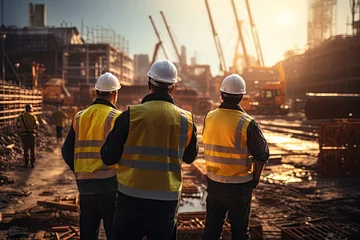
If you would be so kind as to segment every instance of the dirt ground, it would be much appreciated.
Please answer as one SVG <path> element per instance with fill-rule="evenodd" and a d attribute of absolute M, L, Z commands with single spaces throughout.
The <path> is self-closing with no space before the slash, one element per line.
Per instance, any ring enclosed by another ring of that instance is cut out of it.
<path fill-rule="evenodd" d="M 314 222 L 342 224 L 352 229 L 359 230 L 360 222 L 360 178 L 326 178 L 317 173 L 316 165 L 318 150 L 317 142 L 298 139 L 286 134 L 282 134 L 264 130 L 264 134 L 269 143 L 272 156 L 263 172 L 261 182 L 254 192 L 253 197 L 251 218 L 262 224 L 264 239 L 281 239 L 281 228 L 298 225 L 304 225 Z M 25 212 L 37 205 L 37 201 L 53 199 L 60 196 L 76 196 L 78 192 L 73 175 L 61 157 L 60 146 L 55 144 L 55 137 L 51 148 L 39 149 L 36 165 L 34 169 L 25 169 L 19 164 L 3 174 L 9 179 L 14 180 L 14 183 L 1 186 L 0 195 L 0 212 Z M 205 210 L 205 205 L 201 204 L 201 199 L 193 199 L 192 201 L 186 202 L 179 208 L 180 212 Z M 8 229 L 0 228 L 0 239 L 5 239 L 8 233 Z M 336 233 L 329 232 L 330 239 L 342 239 L 341 236 L 337 237 Z M 30 231 L 32 227 L 30 223 L 25 221 L 25 225 L 21 226 Z M 202 128 L 200 120 L 198 124 L 199 139 L 200 143 Z M 201 146 L 198 160 L 201 161 L 203 150 Z M 78 218 L 75 213 L 74 219 Z"/>

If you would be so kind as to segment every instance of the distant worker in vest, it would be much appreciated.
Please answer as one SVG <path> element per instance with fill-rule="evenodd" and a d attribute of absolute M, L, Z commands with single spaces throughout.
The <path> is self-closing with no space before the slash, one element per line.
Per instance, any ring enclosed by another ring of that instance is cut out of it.
<path fill-rule="evenodd" d="M 52 119 L 56 127 L 56 133 L 57 143 L 60 143 L 62 140 L 62 133 L 64 126 L 65 128 L 67 118 L 68 118 L 67 114 L 63 111 L 62 110 L 60 106 L 59 106 L 56 112 L 53 113 Z"/>
<path fill-rule="evenodd" d="M 159 60 L 152 65 L 148 74 L 148 87 L 151 93 L 144 98 L 140 104 L 131 106 L 118 117 L 112 130 L 101 150 L 102 161 L 107 165 L 118 164 L 118 197 L 114 220 L 115 239 L 142 239 L 145 235 L 148 240 L 166 240 L 176 238 L 176 218 L 182 185 L 182 175 L 181 168 L 182 162 L 191 163 L 195 160 L 198 152 L 196 126 L 191 113 L 176 106 L 173 99 L 170 95 L 174 89 L 174 85 L 177 81 L 177 70 L 174 64 L 167 60 Z"/>
<path fill-rule="evenodd" d="M 243 110 L 240 105 L 243 96 L 246 92 L 246 87 L 244 79 L 236 74 L 232 74 L 224 79 L 220 89 L 223 102 L 217 109 L 209 112 L 205 118 L 205 122 L 203 132 L 204 153 L 206 162 L 207 176 L 207 189 L 208 195 L 206 208 L 207 214 L 203 240 L 219 240 L 227 211 L 231 226 L 232 239 L 250 239 L 248 226 L 249 222 L 250 208 L 252 193 L 253 189 L 258 185 L 262 170 L 269 157 L 269 150 L 268 145 L 256 121 Z"/>
<path fill-rule="evenodd" d="M 116 105 L 118 97 L 118 91 L 121 87 L 117 77 L 112 74 L 107 72 L 98 78 L 95 86 L 97 98 L 93 104 L 84 110 L 78 112 L 75 116 L 70 130 L 62 148 L 62 155 L 65 161 L 74 173 L 80 195 L 80 233 L 81 239 L 98 239 L 99 226 L 102 218 L 107 239 L 113 239 L 113 220 L 117 190 L 117 181 L 116 177 L 117 171 L 117 163 L 109 166 L 104 165 L 101 159 L 100 150 L 107 136 L 113 127 L 116 119 L 121 112 L 117 110 Z"/>
<path fill-rule="evenodd" d="M 27 104 L 25 107 L 25 113 L 21 114 L 17 119 L 17 127 L 21 129 L 21 138 L 23 147 L 25 163 L 24 167 L 27 168 L 29 167 L 29 150 L 30 152 L 30 162 L 31 168 L 34 168 L 36 159 L 36 133 L 39 126 L 39 123 L 37 117 L 33 114 L 31 113 L 33 108 L 31 104 Z"/>

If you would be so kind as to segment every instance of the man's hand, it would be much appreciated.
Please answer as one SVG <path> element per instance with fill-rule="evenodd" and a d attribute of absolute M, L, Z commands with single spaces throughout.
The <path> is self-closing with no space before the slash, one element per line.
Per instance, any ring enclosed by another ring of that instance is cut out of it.
<path fill-rule="evenodd" d="M 254 176 L 253 181 L 254 183 L 253 188 L 255 189 L 259 183 L 262 170 L 263 170 L 265 163 L 261 162 L 259 162 L 255 161 L 254 164 Z"/>

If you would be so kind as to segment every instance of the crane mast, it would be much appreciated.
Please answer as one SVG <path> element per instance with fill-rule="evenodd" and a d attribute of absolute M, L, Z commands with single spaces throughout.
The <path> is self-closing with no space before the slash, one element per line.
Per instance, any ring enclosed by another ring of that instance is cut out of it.
<path fill-rule="evenodd" d="M 151 16 L 149 16 L 149 18 L 150 20 L 156 35 L 158 39 L 159 43 L 160 44 L 166 58 L 167 59 L 169 59 L 166 51 L 162 43 L 162 41 L 158 31 L 153 20 Z"/>
<path fill-rule="evenodd" d="M 227 70 L 226 64 L 222 48 L 217 32 L 216 32 L 212 17 L 208 2 L 209 1 L 205 0 L 205 2 L 209 18 L 212 30 L 213 35 L 216 48 L 219 60 L 220 66 L 220 71 L 226 72 Z"/>
<path fill-rule="evenodd" d="M 249 63 L 249 60 L 245 44 L 241 29 L 241 24 L 238 17 L 236 8 L 234 0 L 232 0 L 232 6 L 234 13 L 237 26 L 239 37 L 239 39 L 241 43 L 244 57 L 245 65 L 247 68 L 250 64 Z M 235 67 L 234 65 L 233 67 Z"/>
<path fill-rule="evenodd" d="M 179 62 L 180 66 L 183 66 L 183 62 L 179 52 L 177 48 L 173 37 L 171 33 L 170 28 L 167 22 L 163 12 L 161 10 L 160 13 L 161 15 L 167 30 L 169 35 L 174 48 Z"/>
<path fill-rule="evenodd" d="M 259 64 L 262 68 L 264 65 L 264 61 L 262 51 L 260 44 L 259 38 L 257 32 L 252 16 L 251 10 L 250 7 L 249 2 L 250 1 L 246 0 L 246 5 L 248 13 L 251 26 L 251 31 L 253 38 L 257 55 L 259 63 Z"/>

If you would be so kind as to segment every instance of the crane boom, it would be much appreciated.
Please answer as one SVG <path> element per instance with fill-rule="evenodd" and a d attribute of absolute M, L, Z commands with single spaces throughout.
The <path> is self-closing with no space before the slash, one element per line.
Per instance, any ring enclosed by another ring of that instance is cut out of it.
<path fill-rule="evenodd" d="M 179 63 L 182 67 L 183 66 L 183 62 L 179 52 L 177 48 L 173 37 L 171 33 L 170 28 L 167 22 L 163 12 L 161 10 L 160 13 L 164 22 L 169 35 L 171 40 L 177 56 L 178 58 Z"/>
<path fill-rule="evenodd" d="M 250 65 L 249 62 L 249 60 L 245 44 L 241 29 L 241 25 L 238 17 L 236 8 L 234 0 L 232 0 L 232 6 L 234 13 L 236 21 L 239 37 L 239 39 L 241 42 L 242 47 L 243 51 L 244 58 L 245 64 L 246 67 Z"/>
<path fill-rule="evenodd" d="M 209 1 L 205 0 L 206 7 L 207 9 L 210 22 L 213 34 L 215 44 L 219 60 L 220 64 L 220 70 L 226 72 L 227 69 L 225 60 L 222 48 L 217 32 L 216 32 L 212 17 L 208 2 Z"/>
<path fill-rule="evenodd" d="M 254 41 L 256 51 L 260 66 L 263 67 L 264 65 L 264 61 L 261 47 L 259 39 L 255 25 L 253 20 L 251 11 L 250 7 L 249 2 L 250 1 L 246 0 L 246 4 L 248 13 L 251 26 L 251 30 Z"/>
<path fill-rule="evenodd" d="M 162 43 L 162 41 L 158 31 L 153 20 L 151 16 L 149 16 L 149 18 L 150 20 L 156 35 L 163 51 L 166 58 L 167 59 L 169 59 L 166 51 Z"/>

